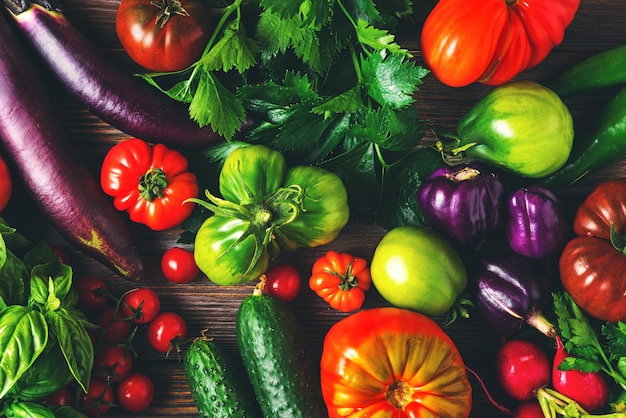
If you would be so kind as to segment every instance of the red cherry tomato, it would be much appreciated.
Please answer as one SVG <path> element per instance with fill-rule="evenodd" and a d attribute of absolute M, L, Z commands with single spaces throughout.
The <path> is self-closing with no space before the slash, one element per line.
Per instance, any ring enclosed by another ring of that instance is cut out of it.
<path fill-rule="evenodd" d="M 165 251 L 161 260 L 161 269 L 165 277 L 171 282 L 181 284 L 189 283 L 195 279 L 199 273 L 199 269 L 195 261 L 193 252 L 180 247 L 172 247 Z"/>
<path fill-rule="evenodd" d="M 12 189 L 13 185 L 10 171 L 3 157 L 0 154 L 0 212 L 2 212 L 8 204 L 10 200 L 12 193 Z"/>
<path fill-rule="evenodd" d="M 116 19 L 116 30 L 119 38 L 125 50 L 135 62 L 152 71 L 175 71 L 183 69 L 194 63 L 201 55 L 208 41 L 213 29 L 213 23 L 208 5 L 199 0 L 183 0 L 179 2 L 172 0 L 153 1 L 149 0 L 123 0 L 120 4 Z"/>
<path fill-rule="evenodd" d="M 99 311 L 105 307 L 109 300 L 108 291 L 108 287 L 105 281 L 101 278 L 96 276 L 89 275 L 79 277 L 73 284 L 78 296 L 77 308 L 87 312 L 92 312 Z"/>
<path fill-rule="evenodd" d="M 59 262 L 65 265 L 70 265 L 70 260 L 69 255 L 66 250 L 62 247 L 58 245 L 50 245 L 50 247 L 57 257 Z"/>
<path fill-rule="evenodd" d="M 130 334 L 131 328 L 131 321 L 124 314 L 121 310 L 116 310 L 116 306 L 108 305 L 102 309 L 98 318 L 98 324 L 102 329 L 101 341 L 105 343 L 114 344 L 124 341 Z"/>
<path fill-rule="evenodd" d="M 97 417 L 108 411 L 115 401 L 115 395 L 113 389 L 110 384 L 100 379 L 92 378 L 90 381 L 87 393 L 82 393 L 79 403 L 79 409 L 84 413 L 90 417 Z"/>
<path fill-rule="evenodd" d="M 271 266 L 265 273 L 265 281 L 263 289 L 264 293 L 286 302 L 293 300 L 299 293 L 301 285 L 301 276 L 298 270 L 293 266 L 286 263 Z"/>
<path fill-rule="evenodd" d="M 144 324 L 152 321 L 157 316 L 160 311 L 160 300 L 157 294 L 153 290 L 143 287 L 129 291 L 123 298 L 121 307 L 125 316 L 133 318 L 132 321 L 138 324 Z"/>
<path fill-rule="evenodd" d="M 95 354 L 93 370 L 93 374 L 100 376 L 105 380 L 109 379 L 112 382 L 118 382 L 128 376 L 132 369 L 133 360 L 131 352 L 123 347 L 110 345 L 99 346 Z"/>
<path fill-rule="evenodd" d="M 150 344 L 157 352 L 168 353 L 175 348 L 178 350 L 178 343 L 186 337 L 187 331 L 187 325 L 184 319 L 178 314 L 174 312 L 161 312 L 149 325 L 147 332 L 148 340 Z"/>
<path fill-rule="evenodd" d="M 154 384 L 150 377 L 146 375 L 137 373 L 133 373 L 119 383 L 116 393 L 118 402 L 127 412 L 141 412 L 149 407 L 154 397 Z"/>
<path fill-rule="evenodd" d="M 47 406 L 73 406 L 73 396 L 72 392 L 68 386 L 64 386 L 39 401 L 42 405 Z"/>

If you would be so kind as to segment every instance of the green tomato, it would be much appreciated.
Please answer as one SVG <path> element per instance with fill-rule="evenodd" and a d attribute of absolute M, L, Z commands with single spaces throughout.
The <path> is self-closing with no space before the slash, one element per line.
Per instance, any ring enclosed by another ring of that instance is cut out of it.
<path fill-rule="evenodd" d="M 258 242 L 254 235 L 249 235 L 250 223 L 235 217 L 228 217 L 213 215 L 204 221 L 197 233 L 194 245 L 194 259 L 200 270 L 213 282 L 219 285 L 233 285 L 246 283 L 256 279 L 262 275 L 268 267 L 270 255 L 267 247 Z"/>
<path fill-rule="evenodd" d="M 412 226 L 400 226 L 389 231 L 380 241 L 374 253 L 370 268 L 374 285 L 383 298 L 396 307 L 414 310 L 432 316 L 443 315 L 451 309 L 467 285 L 467 273 L 463 263 L 453 246 L 443 237 L 429 228 Z"/>
<path fill-rule="evenodd" d="M 347 192 L 341 180 L 336 174 L 317 167 L 307 166 L 298 166 L 289 170 L 284 181 L 285 186 L 297 185 L 302 188 L 303 193 L 301 205 L 303 209 L 293 220 L 276 229 L 276 239 L 282 248 L 292 250 L 302 247 L 314 247 L 327 244 L 335 239 L 349 220 L 349 209 Z"/>
<path fill-rule="evenodd" d="M 569 157 L 572 148 L 574 131 L 572 117 L 567 107 L 553 91 L 536 83 L 528 81 L 519 81 L 500 86 L 489 93 L 459 120 L 457 131 L 460 142 L 455 149 L 462 150 L 470 157 L 508 170 L 525 177 L 540 178 L 551 174 L 563 166 Z"/>

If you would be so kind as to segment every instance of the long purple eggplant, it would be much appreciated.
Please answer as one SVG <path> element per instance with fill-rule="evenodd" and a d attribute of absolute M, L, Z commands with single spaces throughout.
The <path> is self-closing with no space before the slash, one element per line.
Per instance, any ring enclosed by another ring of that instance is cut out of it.
<path fill-rule="evenodd" d="M 190 118 L 187 106 L 168 97 L 147 84 L 122 71 L 114 65 L 66 19 L 59 4 L 54 0 L 36 0 L 32 2 L 28 0 L 3 0 L 21 31 L 68 90 L 92 113 L 107 123 L 128 134 L 148 141 L 159 142 L 173 146 L 192 147 L 210 144 L 222 138 L 208 126 L 201 127 Z"/>
<path fill-rule="evenodd" d="M 33 64 L 3 13 L 0 13 L 0 141 L 7 155 L 13 162 L 32 198 L 41 211 L 64 238 L 79 249 L 103 263 L 125 278 L 131 280 L 140 279 L 143 273 L 143 265 L 126 222 L 101 190 L 85 164 L 73 147 L 45 91 L 42 80 L 34 70 Z"/>

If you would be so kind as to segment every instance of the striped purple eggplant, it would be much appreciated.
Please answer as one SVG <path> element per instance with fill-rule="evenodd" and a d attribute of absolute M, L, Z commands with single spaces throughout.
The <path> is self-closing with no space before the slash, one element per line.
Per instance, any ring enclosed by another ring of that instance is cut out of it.
<path fill-rule="evenodd" d="M 502 216 L 502 207 L 504 202 L 502 182 L 494 172 L 478 164 L 473 164 L 454 167 L 447 166 L 436 170 L 421 184 L 417 191 L 417 197 L 418 203 L 430 225 L 464 247 L 475 249 L 482 247 L 501 222 Z"/>
<path fill-rule="evenodd" d="M 103 192 L 74 148 L 56 114 L 51 101 L 46 95 L 42 80 L 35 71 L 30 58 L 23 49 L 23 45 L 13 31 L 9 21 L 0 12 L 0 142 L 7 157 L 11 159 L 34 202 L 50 222 L 67 241 L 104 264 L 125 278 L 135 280 L 143 275 L 143 265 L 126 222 Z"/>
<path fill-rule="evenodd" d="M 122 71 L 106 58 L 102 52 L 78 31 L 65 17 L 59 4 L 54 0 L 21 0 L 17 2 L 10 0 L 4 0 L 6 6 L 21 32 L 68 90 L 92 113 L 119 130 L 147 141 L 163 143 L 172 146 L 186 147 L 199 146 L 210 144 L 223 138 L 208 126 L 201 127 L 190 118 L 187 105 L 169 98 L 144 82 Z"/>

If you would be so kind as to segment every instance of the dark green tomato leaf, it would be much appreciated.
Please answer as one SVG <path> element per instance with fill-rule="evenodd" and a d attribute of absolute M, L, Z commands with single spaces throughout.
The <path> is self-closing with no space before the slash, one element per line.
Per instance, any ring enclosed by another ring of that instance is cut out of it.
<path fill-rule="evenodd" d="M 48 328 L 43 315 L 39 312 L 22 305 L 13 305 L 4 309 L 0 315 L 0 400 L 4 397 L 25 372 L 29 369 L 38 357 L 44 350 L 48 341 Z"/>
<path fill-rule="evenodd" d="M 67 364 L 72 374 L 83 390 L 86 392 L 87 390 L 94 359 L 94 349 L 88 334 L 83 324 L 82 320 L 76 318 L 63 308 L 53 311 L 46 311 L 46 319 L 52 332 L 55 336 L 57 340 Z"/>
<path fill-rule="evenodd" d="M 416 65 L 415 62 L 408 60 L 402 55 L 395 54 L 387 55 L 383 52 L 367 56 L 363 56 L 361 60 L 361 68 L 367 93 L 371 97 L 381 105 L 390 105 L 399 108 L 410 105 L 415 101 L 414 94 L 422 83 L 422 79 L 428 74 L 428 70 Z"/>
<path fill-rule="evenodd" d="M 434 149 L 425 147 L 414 151 L 389 167 L 385 174 L 377 217 L 377 223 L 384 228 L 389 230 L 395 227 L 405 225 L 426 226 L 427 222 L 419 205 L 416 198 L 417 189 L 421 184 L 431 173 L 445 164 L 438 152 Z"/>
<path fill-rule="evenodd" d="M 38 403 L 26 401 L 14 401 L 6 404 L 3 411 L 6 417 L 21 418 L 55 418 L 55 414 L 48 408 Z"/>
<path fill-rule="evenodd" d="M 6 259 L 4 264 L 0 270 L 0 296 L 5 304 L 8 305 L 18 304 L 20 305 L 25 303 L 25 284 L 28 279 L 28 273 L 22 261 L 9 250 L 6 252 Z"/>
<path fill-rule="evenodd" d="M 11 396 L 24 401 L 32 401 L 40 399 L 53 393 L 72 381 L 73 377 L 68 367 L 65 366 L 65 361 L 62 353 L 56 341 L 50 338 L 47 347 L 41 355 L 37 358 L 33 364 L 22 376 L 15 385 L 12 391 Z"/>
<path fill-rule="evenodd" d="M 407 107 L 403 109 L 394 109 L 389 106 L 385 106 L 376 110 L 366 108 L 364 116 L 355 123 L 351 130 L 351 134 L 361 140 L 371 142 L 378 145 L 383 149 L 394 151 L 405 151 L 416 148 L 423 136 L 421 129 L 423 125 L 417 118 L 417 109 L 413 107 Z"/>

